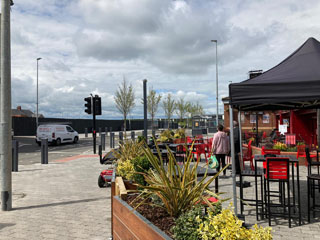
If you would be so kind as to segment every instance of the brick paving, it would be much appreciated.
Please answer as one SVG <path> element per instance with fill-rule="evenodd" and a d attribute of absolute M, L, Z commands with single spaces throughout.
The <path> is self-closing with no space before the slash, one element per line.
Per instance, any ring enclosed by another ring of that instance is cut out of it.
<path fill-rule="evenodd" d="M 111 215 L 111 211 L 110 188 L 99 188 L 97 182 L 100 171 L 106 167 L 101 166 L 97 156 L 79 156 L 61 161 L 51 162 L 47 165 L 36 164 L 19 166 L 19 172 L 13 173 L 12 177 L 13 183 L 13 211 L 0 212 L 0 240 L 26 239 L 30 240 L 37 239 L 91 239 L 95 240 L 108 239 L 111 235 L 110 223 Z"/>
<path fill-rule="evenodd" d="M 95 240 L 108 239 L 111 235 L 110 227 L 111 211 L 110 188 L 99 188 L 97 184 L 98 174 L 106 167 L 100 165 L 97 156 L 80 156 L 53 162 L 46 165 L 36 164 L 19 166 L 19 173 L 13 173 L 13 211 L 0 212 L 0 239 L 26 239 L 30 240 L 37 239 L 91 239 Z M 300 173 L 302 212 L 303 217 L 302 226 L 298 226 L 297 222 L 293 221 L 292 228 L 288 228 L 288 220 L 278 218 L 272 221 L 272 226 L 274 239 L 320 239 L 320 214 L 309 224 L 307 220 L 306 206 L 307 202 L 306 193 L 306 167 L 300 166 Z M 223 198 L 232 197 L 232 180 L 230 171 L 228 169 L 226 179 L 219 179 L 219 190 L 226 193 Z M 256 223 L 263 226 L 268 226 L 267 219 L 256 222 L 255 207 L 245 206 L 246 224 L 250 226 Z M 254 183 L 252 178 L 244 178 L 251 183 L 251 187 L 245 189 L 244 195 L 249 198 L 255 196 L 254 189 Z M 228 201 L 223 205 L 228 206 Z"/>

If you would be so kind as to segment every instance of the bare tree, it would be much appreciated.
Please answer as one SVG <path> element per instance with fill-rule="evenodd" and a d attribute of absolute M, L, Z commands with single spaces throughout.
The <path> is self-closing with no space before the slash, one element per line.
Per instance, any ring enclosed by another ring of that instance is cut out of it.
<path fill-rule="evenodd" d="M 180 123 L 182 122 L 185 117 L 186 114 L 188 110 L 188 102 L 184 102 L 184 100 L 182 96 L 177 102 L 176 105 L 176 114 L 178 115 Z"/>
<path fill-rule="evenodd" d="M 153 128 L 153 124 L 155 116 L 155 115 L 157 112 L 159 103 L 161 99 L 161 96 L 156 94 L 156 92 L 155 91 L 151 89 L 147 98 L 147 109 L 149 114 L 151 118 L 152 124 L 152 130 Z"/>
<path fill-rule="evenodd" d="M 189 107 L 189 108 L 188 112 L 191 113 L 191 116 L 198 115 L 204 115 L 204 111 L 202 105 L 198 104 L 200 103 L 198 102 L 195 104 L 191 103 Z"/>
<path fill-rule="evenodd" d="M 124 125 L 125 137 L 126 135 L 126 122 L 128 114 L 129 114 L 135 105 L 134 100 L 135 99 L 134 92 L 132 85 L 128 85 L 124 77 L 122 84 L 119 86 L 117 91 L 114 97 L 115 102 L 116 106 L 120 113 L 122 113 L 124 118 Z"/>
<path fill-rule="evenodd" d="M 196 115 L 204 115 L 204 111 L 202 105 L 198 104 L 200 103 L 198 102 L 195 104 L 188 102 L 186 103 L 186 107 L 188 115 L 192 115 L 190 116 L 192 117 Z M 188 120 L 188 124 L 190 123 Z"/>
<path fill-rule="evenodd" d="M 172 98 L 172 95 L 169 93 L 165 99 L 164 99 L 162 103 L 164 105 L 162 105 L 166 116 L 168 120 L 168 127 L 169 129 L 169 124 L 173 114 L 175 110 L 175 102 Z"/>

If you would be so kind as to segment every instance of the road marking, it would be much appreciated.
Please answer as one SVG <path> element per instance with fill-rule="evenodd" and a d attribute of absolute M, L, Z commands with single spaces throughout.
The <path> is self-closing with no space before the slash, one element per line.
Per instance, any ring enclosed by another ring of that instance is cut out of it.
<path fill-rule="evenodd" d="M 57 154 L 75 154 L 79 155 L 81 153 L 77 152 L 66 152 L 52 151 L 47 152 L 50 154 L 50 153 Z"/>
<path fill-rule="evenodd" d="M 66 162 L 79 159 L 80 158 L 88 158 L 99 157 L 99 155 L 76 155 L 78 156 L 74 156 L 61 159 L 55 160 L 52 162 Z"/>
<path fill-rule="evenodd" d="M 33 145 L 31 144 L 19 144 L 19 147 L 28 146 L 29 145 Z"/>

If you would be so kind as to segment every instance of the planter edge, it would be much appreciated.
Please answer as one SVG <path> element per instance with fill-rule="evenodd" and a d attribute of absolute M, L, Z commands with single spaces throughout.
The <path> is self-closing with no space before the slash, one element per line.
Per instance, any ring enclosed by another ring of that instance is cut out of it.
<path fill-rule="evenodd" d="M 143 216 L 138 212 L 131 207 L 128 203 L 124 201 L 118 196 L 114 196 L 115 200 L 116 199 L 123 205 L 127 208 L 129 209 L 129 211 L 135 215 L 148 225 L 152 230 L 156 232 L 162 237 L 167 240 L 173 240 L 168 235 L 157 227 L 151 222 Z"/>

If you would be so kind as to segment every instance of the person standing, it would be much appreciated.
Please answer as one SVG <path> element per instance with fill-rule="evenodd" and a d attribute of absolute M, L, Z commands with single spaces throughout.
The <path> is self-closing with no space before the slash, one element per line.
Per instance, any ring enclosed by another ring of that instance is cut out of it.
<path fill-rule="evenodd" d="M 223 168 L 224 168 L 226 164 L 225 162 L 225 158 L 228 153 L 229 153 L 230 149 L 229 141 L 228 138 L 227 134 L 223 131 L 224 127 L 223 126 L 219 124 L 218 127 L 218 131 L 219 132 L 215 133 L 212 144 L 213 154 L 215 154 L 216 158 L 219 163 L 219 165 L 217 169 L 219 172 L 221 164 Z M 223 175 L 225 178 L 226 174 L 226 168 L 223 172 Z"/>

